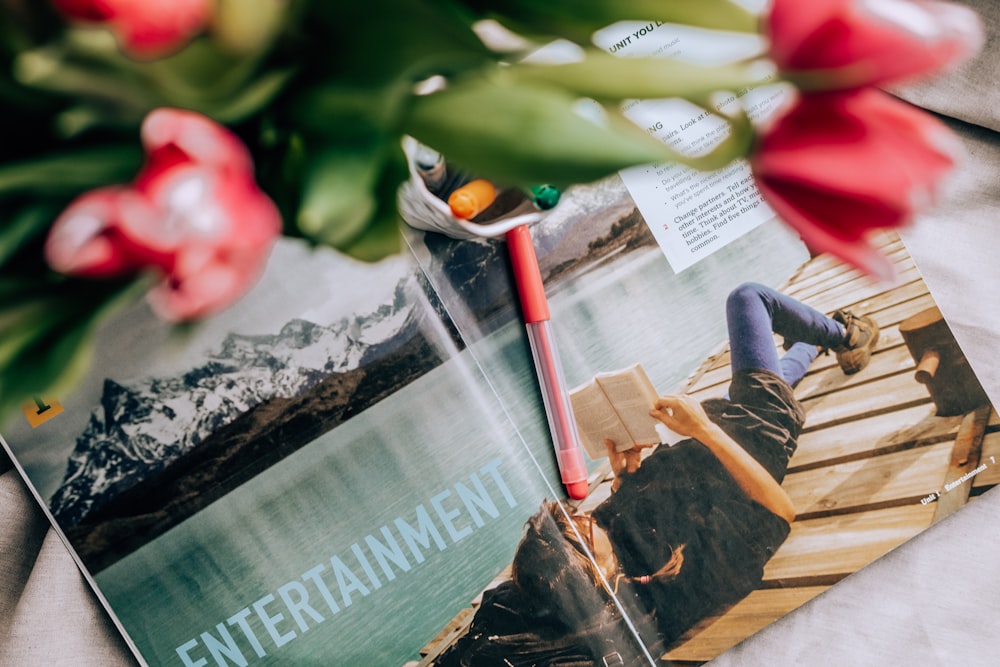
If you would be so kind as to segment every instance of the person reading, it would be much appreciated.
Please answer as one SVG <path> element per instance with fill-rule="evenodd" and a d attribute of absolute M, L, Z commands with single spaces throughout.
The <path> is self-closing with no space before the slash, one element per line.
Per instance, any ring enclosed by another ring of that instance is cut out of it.
<path fill-rule="evenodd" d="M 643 459 L 643 444 L 620 452 L 611 438 L 605 441 L 614 474 L 613 493 L 589 515 L 568 515 L 560 503 L 545 504 L 530 520 L 515 554 L 510 580 L 487 592 L 468 633 L 436 664 L 447 665 L 505 664 L 476 657 L 514 633 L 544 635 L 556 642 L 571 636 L 582 659 L 598 664 L 612 653 L 632 655 L 625 640 L 610 648 L 598 628 L 607 628 L 607 601 L 612 598 L 631 618 L 656 629 L 638 631 L 646 643 L 658 642 L 653 657 L 701 620 L 726 609 L 760 586 L 764 566 L 788 535 L 796 510 L 781 484 L 806 416 L 792 390 L 822 349 L 833 349 L 842 370 L 850 375 L 865 368 L 880 335 L 874 320 L 838 310 L 831 318 L 776 290 L 748 282 L 731 291 L 725 305 L 733 376 L 727 397 L 700 402 L 686 395 L 661 396 L 650 406 L 649 415 L 686 438 L 673 446 L 660 446 Z M 596 603 L 579 589 L 586 581 L 591 591 L 605 592 L 604 603 Z M 772 333 L 785 337 L 785 353 L 780 357 Z M 532 656 L 535 665 L 547 663 Z"/>

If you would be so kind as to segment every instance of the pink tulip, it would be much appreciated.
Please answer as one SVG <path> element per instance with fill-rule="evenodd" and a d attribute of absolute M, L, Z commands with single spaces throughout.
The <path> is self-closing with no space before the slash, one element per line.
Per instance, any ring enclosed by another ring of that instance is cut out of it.
<path fill-rule="evenodd" d="M 281 227 L 280 214 L 271 200 L 256 186 L 250 154 L 234 134 L 201 115 L 177 109 L 159 109 L 148 115 L 141 130 L 148 160 L 131 186 L 112 186 L 88 192 L 71 203 L 54 224 L 46 244 L 46 256 L 53 270 L 87 277 L 118 277 L 151 268 L 163 277 L 146 296 L 155 312 L 168 321 L 190 320 L 219 311 L 241 296 L 258 278 Z"/>
<path fill-rule="evenodd" d="M 206 28 L 212 16 L 213 0 L 52 0 L 54 6 L 66 17 L 70 19 L 106 25 L 115 35 L 125 52 L 132 56 L 145 59 L 161 57 L 177 51 Z"/>
<path fill-rule="evenodd" d="M 750 160 L 760 191 L 779 216 L 796 230 L 811 249 L 828 252 L 880 278 L 889 279 L 894 271 L 888 261 L 865 241 L 868 233 L 875 229 L 899 227 L 909 222 L 918 209 L 934 202 L 941 181 L 954 164 L 960 152 L 957 140 L 941 122 L 924 112 L 872 87 L 855 90 L 801 96 L 786 113 L 762 132 Z"/>
<path fill-rule="evenodd" d="M 765 32 L 769 36 L 771 57 L 786 74 L 806 73 L 817 77 L 822 87 L 848 87 L 883 84 L 892 81 L 933 73 L 958 63 L 976 53 L 984 43 L 983 30 L 978 15 L 969 8 L 934 0 L 772 0 L 770 9 L 765 18 Z"/>
<path fill-rule="evenodd" d="M 49 266 L 58 272 L 86 277 L 99 278 L 115 277 L 135 272 L 143 265 L 138 261 L 135 245 L 111 221 L 119 219 L 126 199 L 139 197 L 137 193 L 123 186 L 113 186 L 90 191 L 77 198 L 52 227 L 46 245 L 46 256 Z"/>

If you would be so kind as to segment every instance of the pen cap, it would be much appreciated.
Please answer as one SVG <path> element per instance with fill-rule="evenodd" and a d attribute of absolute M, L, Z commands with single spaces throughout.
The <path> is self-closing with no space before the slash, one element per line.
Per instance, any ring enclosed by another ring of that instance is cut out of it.
<path fill-rule="evenodd" d="M 520 226 L 506 232 L 506 241 L 525 322 L 530 323 L 549 320 L 550 314 L 535 250 L 529 229 L 525 226 Z"/>

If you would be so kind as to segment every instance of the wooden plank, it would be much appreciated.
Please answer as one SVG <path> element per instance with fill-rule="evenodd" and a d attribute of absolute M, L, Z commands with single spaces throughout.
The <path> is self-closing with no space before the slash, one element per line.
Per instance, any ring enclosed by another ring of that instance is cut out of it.
<path fill-rule="evenodd" d="M 789 282 L 794 283 L 807 280 L 814 275 L 834 268 L 847 266 L 841 259 L 828 254 L 820 254 L 806 262 L 793 276 Z M 874 238 L 869 241 L 870 245 L 885 253 L 892 253 L 899 247 L 905 247 L 898 234 L 892 232 L 883 237 Z"/>
<path fill-rule="evenodd" d="M 930 525 L 934 512 L 933 505 L 911 504 L 905 506 L 794 522 L 789 536 L 766 566 L 764 572 L 764 581 L 771 586 L 831 585 L 862 568 L 920 532 Z"/>
<path fill-rule="evenodd" d="M 838 309 L 847 309 L 857 313 L 865 314 L 877 311 L 905 301 L 927 292 L 926 285 L 918 275 L 908 275 L 906 280 L 888 288 L 883 285 L 859 285 L 846 286 L 850 289 L 824 291 L 811 298 L 802 301 L 822 312 L 831 313 Z"/>
<path fill-rule="evenodd" d="M 868 312 L 875 309 L 871 304 L 888 294 L 892 294 L 898 289 L 910 284 L 923 282 L 915 266 L 904 270 L 899 273 L 899 281 L 896 286 L 887 288 L 885 284 L 873 281 L 867 277 L 855 280 L 834 289 L 821 291 L 814 295 L 801 300 L 822 312 L 831 312 L 840 308 L 845 308 L 858 313 Z"/>
<path fill-rule="evenodd" d="M 912 447 L 931 444 L 955 438 L 962 420 L 962 416 L 948 417 L 936 417 L 934 403 L 927 402 L 909 408 L 876 415 L 824 429 L 806 432 L 800 436 L 797 449 L 789 464 L 789 472 L 849 461 L 893 452 Z"/>
<path fill-rule="evenodd" d="M 866 277 L 854 280 L 835 290 L 822 291 L 804 301 L 818 310 L 825 312 L 832 311 L 842 307 L 860 313 L 872 311 L 871 303 L 887 294 L 891 294 L 900 287 L 910 284 L 923 282 L 919 273 L 915 267 L 909 267 L 899 272 L 896 286 L 887 288 L 885 284 L 878 282 Z"/>
<path fill-rule="evenodd" d="M 418 663 L 418 667 L 428 665 L 447 648 L 467 632 L 476 610 L 472 607 L 465 607 L 430 641 L 418 653 L 423 659 Z"/>
<path fill-rule="evenodd" d="M 700 383 L 706 374 L 713 372 L 713 369 L 723 368 L 728 369 L 729 363 L 728 340 L 720 345 L 717 352 L 709 356 L 695 371 L 690 374 L 686 380 L 679 385 L 679 391 L 684 394 Z M 724 361 L 719 360 L 724 357 Z"/>
<path fill-rule="evenodd" d="M 704 662 L 715 658 L 744 639 L 754 634 L 823 592 L 827 587 L 818 586 L 801 588 L 760 590 L 753 592 L 695 635 L 680 645 L 670 650 L 664 657 L 670 661 Z"/>
<path fill-rule="evenodd" d="M 805 430 L 814 430 L 894 410 L 912 406 L 932 400 L 926 388 L 915 380 L 909 371 L 884 377 L 867 383 L 828 393 L 814 399 L 808 399 L 802 402 L 807 414 Z"/>
<path fill-rule="evenodd" d="M 917 502 L 929 494 L 941 488 L 953 445 L 950 441 L 830 466 L 788 474 L 782 485 L 790 497 L 801 520 L 854 511 L 862 511 Z"/>
<path fill-rule="evenodd" d="M 868 367 L 862 372 L 851 375 L 844 375 L 838 368 L 826 373 L 810 373 L 796 387 L 796 396 L 802 401 L 812 398 L 816 398 L 835 391 L 847 390 L 854 386 L 872 381 L 877 378 L 908 372 L 912 373 L 915 364 L 907 348 L 902 345 L 880 349 L 874 354 Z"/>
<path fill-rule="evenodd" d="M 612 492 L 611 488 L 613 477 L 611 473 L 610 463 L 606 465 L 602 464 L 602 469 L 604 472 L 603 481 L 589 492 L 586 498 L 579 502 L 576 506 L 577 511 L 584 513 L 590 513 L 610 496 Z"/>
<path fill-rule="evenodd" d="M 953 448 L 952 454 L 941 490 L 937 495 L 936 509 L 934 518 L 936 522 L 950 515 L 967 503 L 972 488 L 971 477 L 978 475 L 983 441 L 992 410 L 991 406 L 987 405 L 971 411 L 965 415 Z"/>
<path fill-rule="evenodd" d="M 708 387 L 703 388 L 693 392 L 687 392 L 693 397 L 700 401 L 701 401 L 711 398 L 720 398 L 725 396 L 729 384 L 728 377 L 725 382 L 714 384 Z"/>
<path fill-rule="evenodd" d="M 842 264 L 832 266 L 824 271 L 811 271 L 808 277 L 799 278 L 789 283 L 786 293 L 792 295 L 801 300 L 810 298 L 823 291 L 839 288 L 843 285 L 862 279 L 864 275 L 859 270 Z M 900 243 L 892 247 L 886 256 L 897 272 L 905 271 L 913 265 L 913 261 L 905 247 Z"/>

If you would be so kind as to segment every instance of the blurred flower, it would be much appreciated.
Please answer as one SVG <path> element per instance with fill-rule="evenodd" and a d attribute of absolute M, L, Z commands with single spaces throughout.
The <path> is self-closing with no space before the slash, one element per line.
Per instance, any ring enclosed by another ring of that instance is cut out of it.
<path fill-rule="evenodd" d="M 53 5 L 68 19 L 105 25 L 114 33 L 124 51 L 130 55 L 143 59 L 159 57 L 180 49 L 205 28 L 212 16 L 213 0 L 52 0 Z"/>
<path fill-rule="evenodd" d="M 865 242 L 866 235 L 875 229 L 897 227 L 907 224 L 917 210 L 932 204 L 939 186 L 961 151 L 949 129 L 930 115 L 872 87 L 848 91 L 802 95 L 773 125 L 764 129 L 749 161 L 761 192 L 780 217 L 794 228 L 812 249 L 829 252 L 866 271 L 886 280 L 894 273 L 887 259 Z"/>
<path fill-rule="evenodd" d="M 773 0 L 765 19 L 765 32 L 770 39 L 770 55 L 782 71 L 794 77 L 801 75 L 803 82 L 828 88 L 879 85 L 894 80 L 932 73 L 953 65 L 975 54 L 983 44 L 983 30 L 978 15 L 967 7 L 931 0 Z"/>
<path fill-rule="evenodd" d="M 866 230 L 906 221 L 951 161 L 946 133 L 927 116 L 873 93 L 829 95 L 939 70 L 972 54 L 982 44 L 981 24 L 971 11 L 933 0 L 769 0 L 770 8 L 756 14 L 744 0 L 661 0 L 382 2 L 258 0 L 0 0 L 0 87 L 5 123 L 0 124 L 0 194 L 6 222 L 0 222 L 0 318 L 17 339 L 0 351 L 0 416 L 24 398 L 79 380 L 99 322 L 149 288 L 146 275 L 160 276 L 146 297 L 158 314 L 170 320 L 194 319 L 223 308 L 251 286 L 278 234 L 332 247 L 356 260 L 376 261 L 403 250 L 397 201 L 400 185 L 414 174 L 400 145 L 406 136 L 433 148 L 466 171 L 506 186 L 585 183 L 637 165 L 673 163 L 708 171 L 750 155 L 762 189 L 775 208 L 816 249 L 827 249 L 871 271 L 882 272 L 887 264 L 863 244 Z M 701 63 L 662 54 L 621 57 L 594 43 L 595 30 L 627 20 L 676 25 L 733 37 L 740 61 Z M 727 136 L 708 151 L 692 154 L 625 113 L 636 99 L 680 99 L 730 127 Z M 792 111 L 758 136 L 747 109 L 714 107 L 719 98 L 769 83 L 790 86 L 801 96 Z M 523 57 L 558 38 L 572 43 L 576 59 L 550 61 Z M 47 235 L 44 258 L 37 242 Z"/>
<path fill-rule="evenodd" d="M 259 275 L 282 224 L 275 204 L 255 185 L 251 156 L 235 135 L 201 115 L 176 109 L 160 109 L 149 114 L 142 126 L 142 141 L 148 160 L 131 186 L 110 186 L 88 192 L 73 201 L 56 221 L 46 243 L 46 256 L 52 268 L 67 274 L 94 277 L 115 277 L 148 268 L 157 269 L 164 278 L 146 295 L 156 314 L 172 322 L 200 317 L 222 309 L 243 294 Z"/>

